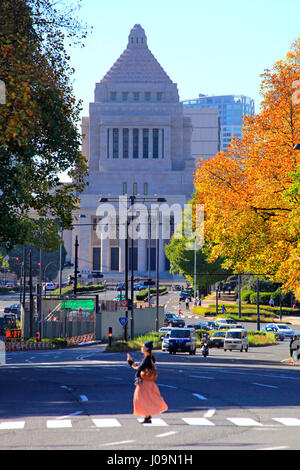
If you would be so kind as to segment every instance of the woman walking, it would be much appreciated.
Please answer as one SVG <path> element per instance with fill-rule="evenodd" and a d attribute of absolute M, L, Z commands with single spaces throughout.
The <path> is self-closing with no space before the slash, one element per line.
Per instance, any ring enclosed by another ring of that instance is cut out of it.
<path fill-rule="evenodd" d="M 143 424 L 151 423 L 151 416 L 162 413 L 169 408 L 161 396 L 158 388 L 154 381 L 146 380 L 141 377 L 141 373 L 144 371 L 149 370 L 153 371 L 155 367 L 154 364 L 156 360 L 152 353 L 153 347 L 153 342 L 150 341 L 143 344 L 141 351 L 144 355 L 144 357 L 140 363 L 134 362 L 129 354 L 127 354 L 127 360 L 129 365 L 137 371 L 135 375 L 135 388 L 133 400 L 134 414 L 140 416 L 144 417 Z"/>

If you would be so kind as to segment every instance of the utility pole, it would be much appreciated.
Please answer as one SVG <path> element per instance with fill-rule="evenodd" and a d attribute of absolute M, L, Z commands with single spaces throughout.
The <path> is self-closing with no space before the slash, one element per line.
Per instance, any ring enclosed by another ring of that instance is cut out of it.
<path fill-rule="evenodd" d="M 241 318 L 241 274 L 238 274 L 238 316 L 240 320 Z"/>
<path fill-rule="evenodd" d="M 33 302 L 33 292 L 32 273 L 32 253 L 30 248 L 29 253 L 29 296 L 29 301 L 30 309 L 29 307 L 30 313 L 30 323 L 29 321 L 30 329 L 30 337 L 34 336 L 33 335 L 33 307 L 34 309 Z"/>
<path fill-rule="evenodd" d="M 78 237 L 76 234 L 75 243 L 75 255 L 74 272 L 74 296 L 78 295 L 77 294 L 77 280 L 78 262 L 78 248 L 79 244 L 78 241 Z"/>
<path fill-rule="evenodd" d="M 257 330 L 260 331 L 260 312 L 259 297 L 259 293 L 260 287 L 259 278 L 257 278 Z"/>
<path fill-rule="evenodd" d="M 157 216 L 156 221 L 157 225 L 156 234 L 156 320 L 155 322 L 156 328 L 157 333 L 159 329 L 159 225 L 160 227 L 159 220 L 159 209 L 157 209 Z"/>

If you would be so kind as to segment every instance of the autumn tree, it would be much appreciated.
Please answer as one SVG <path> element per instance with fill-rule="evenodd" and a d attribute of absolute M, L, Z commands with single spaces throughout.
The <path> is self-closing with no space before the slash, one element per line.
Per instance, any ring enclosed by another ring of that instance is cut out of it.
<path fill-rule="evenodd" d="M 286 290 L 291 289 L 299 298 L 300 294 L 300 244 L 299 231 L 300 223 L 299 200 L 299 181 L 300 151 L 293 148 L 300 141 L 300 38 L 291 48 L 285 59 L 277 62 L 271 70 L 266 70 L 262 76 L 261 93 L 263 98 L 261 110 L 255 117 L 245 118 L 242 138 L 233 140 L 226 152 L 219 152 L 216 157 L 206 161 L 199 161 L 195 176 L 196 201 L 205 205 L 205 237 L 209 251 L 209 260 L 224 258 L 223 267 L 229 268 L 238 273 L 247 272 L 264 275 L 276 282 L 283 283 Z"/>
<path fill-rule="evenodd" d="M 0 243 L 9 249 L 16 244 L 33 243 L 37 246 L 41 245 L 44 250 L 51 249 L 59 239 L 57 232 L 53 235 L 56 225 L 53 218 L 58 217 L 65 228 L 72 227 L 72 212 L 78 205 L 78 195 L 84 189 L 87 170 L 87 164 L 80 151 L 81 140 L 77 125 L 79 118 L 80 104 L 74 97 L 70 79 L 72 73 L 66 48 L 66 39 L 82 42 L 86 33 L 70 13 L 56 7 L 59 2 L 52 0 L 2 0 L 0 4 L 0 79 L 5 85 L 6 92 L 5 103 L 0 105 Z M 60 184 L 60 176 L 61 172 L 68 172 L 72 182 L 68 184 Z"/>

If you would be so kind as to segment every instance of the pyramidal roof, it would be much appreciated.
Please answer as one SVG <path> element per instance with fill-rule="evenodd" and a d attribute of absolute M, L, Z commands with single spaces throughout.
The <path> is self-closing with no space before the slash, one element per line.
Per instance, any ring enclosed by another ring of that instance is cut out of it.
<path fill-rule="evenodd" d="M 149 49 L 147 43 L 147 38 L 144 29 L 137 23 L 131 30 L 128 39 L 128 43 L 127 47 L 118 59 L 106 74 L 100 82 L 158 82 L 172 83 L 171 79 L 166 73 Z"/>

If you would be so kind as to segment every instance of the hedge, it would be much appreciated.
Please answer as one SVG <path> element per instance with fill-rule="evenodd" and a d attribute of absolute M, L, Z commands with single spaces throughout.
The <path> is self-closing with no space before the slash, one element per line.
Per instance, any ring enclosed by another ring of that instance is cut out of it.
<path fill-rule="evenodd" d="M 272 293 L 270 292 L 260 292 L 259 295 L 259 304 L 264 305 L 269 305 L 269 303 L 271 296 Z M 250 303 L 256 305 L 257 303 L 257 293 L 255 292 L 250 295 Z"/>
<path fill-rule="evenodd" d="M 148 298 L 148 289 L 147 289 L 140 291 L 136 296 L 136 301 L 143 301 Z M 161 295 L 167 293 L 167 288 L 165 287 L 159 287 L 159 294 Z M 151 288 L 150 291 L 150 295 L 152 295 L 156 294 L 156 288 Z"/>

